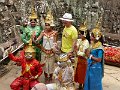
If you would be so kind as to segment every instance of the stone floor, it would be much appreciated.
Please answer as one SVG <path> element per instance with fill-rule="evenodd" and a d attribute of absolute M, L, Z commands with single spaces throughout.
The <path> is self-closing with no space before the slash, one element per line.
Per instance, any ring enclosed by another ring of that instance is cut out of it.
<path fill-rule="evenodd" d="M 120 68 L 112 66 L 105 65 L 105 75 L 103 79 L 103 90 L 120 90 Z M 9 86 L 12 81 L 17 77 L 20 75 L 20 71 L 21 71 L 20 67 L 15 66 L 17 65 L 12 65 L 10 72 L 7 73 L 7 74 L 0 78 L 0 90 L 11 90 Z M 43 75 L 38 79 L 42 82 L 44 82 L 44 78 Z"/>

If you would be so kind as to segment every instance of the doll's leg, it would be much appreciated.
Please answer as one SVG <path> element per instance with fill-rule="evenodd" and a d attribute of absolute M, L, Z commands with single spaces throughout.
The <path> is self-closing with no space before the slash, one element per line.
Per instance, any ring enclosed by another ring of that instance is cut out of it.
<path fill-rule="evenodd" d="M 34 87 L 36 84 L 41 83 L 37 80 L 31 80 L 30 83 L 30 88 Z"/>
<path fill-rule="evenodd" d="M 22 85 L 22 79 L 23 78 L 19 77 L 17 78 L 12 82 L 10 86 L 12 90 L 20 90 L 20 89 Z"/>

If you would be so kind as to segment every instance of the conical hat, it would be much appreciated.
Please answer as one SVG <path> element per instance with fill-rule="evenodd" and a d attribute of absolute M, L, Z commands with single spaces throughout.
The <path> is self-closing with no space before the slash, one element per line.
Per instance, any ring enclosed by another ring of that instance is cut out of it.
<path fill-rule="evenodd" d="M 87 17 L 86 20 L 85 19 L 84 23 L 81 24 L 79 28 L 78 32 L 83 31 L 85 33 L 83 34 L 85 38 L 87 34 L 87 27 L 86 22 L 87 24 Z"/>
<path fill-rule="evenodd" d="M 50 9 L 47 13 L 45 20 L 45 24 L 46 23 L 50 24 L 50 26 L 55 26 L 54 23 L 53 18 L 53 16 Z"/>
<path fill-rule="evenodd" d="M 32 45 L 32 39 L 30 39 L 29 42 L 28 46 L 26 47 L 25 52 L 35 52 L 35 50 Z"/>
<path fill-rule="evenodd" d="M 37 19 L 37 13 L 36 15 L 35 10 L 33 6 L 31 13 L 31 16 L 28 17 L 31 19 Z"/>
<path fill-rule="evenodd" d="M 93 33 L 95 38 L 98 40 L 102 35 L 101 30 L 100 32 L 100 28 L 102 17 L 100 17 L 95 27 L 92 31 L 92 33 Z"/>
<path fill-rule="evenodd" d="M 87 21 L 85 19 L 84 23 L 81 24 L 79 28 L 79 31 L 87 31 L 87 24 L 86 26 Z"/>

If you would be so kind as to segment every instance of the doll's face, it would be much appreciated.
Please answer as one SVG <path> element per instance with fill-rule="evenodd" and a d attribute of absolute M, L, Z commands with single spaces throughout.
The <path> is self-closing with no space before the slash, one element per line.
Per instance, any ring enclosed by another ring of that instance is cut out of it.
<path fill-rule="evenodd" d="M 79 31 L 78 33 L 78 37 L 82 39 L 84 39 L 86 37 L 84 36 L 85 32 L 83 31 Z"/>
<path fill-rule="evenodd" d="M 83 38 L 85 37 L 79 32 L 78 37 L 82 39 Z"/>
<path fill-rule="evenodd" d="M 31 19 L 30 22 L 31 26 L 34 27 L 36 26 L 36 21 L 37 23 L 36 19 Z"/>
<path fill-rule="evenodd" d="M 64 21 L 62 21 L 65 26 L 68 27 L 71 25 L 71 22 L 63 20 Z"/>
<path fill-rule="evenodd" d="M 51 24 L 45 23 L 45 29 L 48 30 L 51 28 L 50 25 Z"/>
<path fill-rule="evenodd" d="M 30 60 L 34 58 L 34 54 L 31 52 L 25 52 L 25 58 L 28 60 Z"/>
<path fill-rule="evenodd" d="M 67 63 L 65 62 L 58 62 L 58 66 L 61 68 L 65 68 L 67 65 Z"/>

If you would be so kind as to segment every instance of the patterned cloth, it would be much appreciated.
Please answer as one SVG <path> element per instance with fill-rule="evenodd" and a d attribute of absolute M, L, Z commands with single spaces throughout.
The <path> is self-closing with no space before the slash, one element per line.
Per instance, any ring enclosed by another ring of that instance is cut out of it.
<path fill-rule="evenodd" d="M 83 40 L 83 41 L 80 39 L 78 39 L 77 41 L 78 53 L 77 51 L 78 59 L 75 75 L 75 82 L 82 84 L 84 84 L 85 76 L 86 76 L 87 62 L 85 52 L 85 50 L 89 48 L 89 43 L 87 39 Z"/>
<path fill-rule="evenodd" d="M 43 52 L 42 51 L 41 58 L 41 64 L 45 64 L 43 68 L 44 71 L 48 74 L 52 74 L 54 71 L 55 58 L 54 54 L 49 55 Z"/>
<path fill-rule="evenodd" d="M 36 84 L 40 82 L 36 79 L 42 74 L 42 68 L 39 62 L 35 59 L 30 60 L 26 60 L 25 55 L 25 54 L 24 50 L 20 52 L 20 56 L 19 57 L 15 57 L 11 52 L 9 55 L 9 57 L 12 61 L 20 63 L 20 64 L 22 68 L 21 74 L 23 74 L 21 76 L 17 78 L 12 82 L 10 86 L 12 90 L 20 90 L 20 87 L 23 86 L 23 90 L 30 90 L 28 89 L 32 87 Z M 36 77 L 36 76 L 38 77 L 31 80 L 32 77 Z"/>
<path fill-rule="evenodd" d="M 54 72 L 54 76 L 59 89 L 60 90 L 74 90 L 73 87 L 74 89 L 73 81 L 74 71 L 72 67 L 67 66 L 64 68 L 57 67 Z"/>
<path fill-rule="evenodd" d="M 28 27 L 23 30 L 25 30 L 21 36 L 21 40 L 22 40 L 24 44 L 28 44 L 29 40 L 30 40 L 31 36 L 33 34 L 34 30 L 36 34 L 35 34 L 37 38 L 39 36 L 42 30 L 42 27 L 38 26 L 33 27 L 29 26 Z M 36 59 L 39 60 L 40 60 L 40 49 L 37 47 L 35 47 L 36 53 Z M 42 44 L 42 40 L 40 40 L 39 44 Z M 34 47 L 34 44 L 33 45 Z"/>
<path fill-rule="evenodd" d="M 56 36 L 57 31 L 56 33 L 56 31 L 52 31 L 50 35 L 46 35 L 48 34 L 44 32 L 46 31 L 43 31 L 43 35 L 44 33 L 43 38 L 43 47 L 42 45 L 43 51 L 41 55 L 41 63 L 44 64 L 45 64 L 43 68 L 43 71 L 44 69 L 45 73 L 50 74 L 52 74 L 54 70 L 55 57 L 53 51 L 52 53 L 48 53 L 48 51 L 52 51 L 54 47 L 54 39 Z"/>
<path fill-rule="evenodd" d="M 103 70 L 103 54 L 104 52 L 102 48 L 100 47 L 96 48 L 95 48 L 91 50 L 91 55 L 92 55 L 97 58 L 101 58 L 102 59 L 101 62 L 96 62 L 91 59 L 88 59 L 88 65 L 86 74 L 86 78 L 84 88 L 84 90 L 103 90 L 102 85 Z"/>

